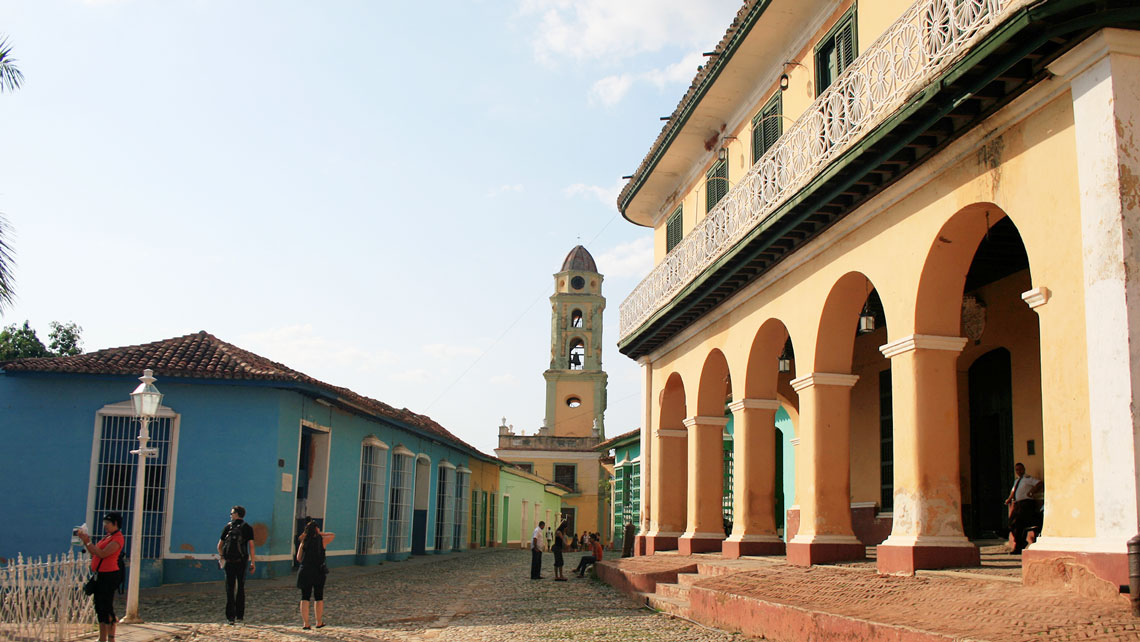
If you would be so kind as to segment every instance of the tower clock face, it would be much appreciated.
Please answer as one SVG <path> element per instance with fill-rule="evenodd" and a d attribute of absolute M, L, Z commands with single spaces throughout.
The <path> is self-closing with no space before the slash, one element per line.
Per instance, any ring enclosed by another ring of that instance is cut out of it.
<path fill-rule="evenodd" d="M 575 290 L 580 290 L 584 287 L 585 283 L 584 279 L 580 276 L 576 276 L 571 279 L 570 286 Z"/>

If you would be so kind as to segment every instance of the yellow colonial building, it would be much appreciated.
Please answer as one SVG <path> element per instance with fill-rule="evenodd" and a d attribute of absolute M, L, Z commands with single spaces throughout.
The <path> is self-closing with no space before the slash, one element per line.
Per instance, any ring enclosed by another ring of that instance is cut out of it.
<path fill-rule="evenodd" d="M 1025 582 L 1062 577 L 1102 589 L 1127 583 L 1126 541 L 1137 533 L 1137 395 L 1140 379 L 1140 36 L 1137 3 L 1078 0 L 828 0 L 749 0 L 744 4 L 619 197 L 619 210 L 631 223 L 654 229 L 656 266 L 621 305 L 619 349 L 643 367 L 642 500 L 639 553 L 720 551 L 727 555 L 786 553 L 792 564 L 817 564 L 864 557 L 868 545 L 877 545 L 877 568 L 886 574 L 978 563 L 977 541 L 1002 535 L 1015 461 L 1046 483 L 1043 536 L 1023 553 Z"/>
<path fill-rule="evenodd" d="M 517 434 L 505 421 L 499 428 L 499 446 L 495 452 L 502 459 L 567 488 L 570 492 L 562 497 L 562 516 L 568 523 L 568 532 L 600 532 L 605 538 L 608 529 L 605 493 L 600 489 L 608 477 L 601 465 L 602 455 L 594 448 L 604 440 L 607 376 L 602 367 L 602 324 L 605 300 L 601 293 L 602 277 L 590 252 L 580 245 L 572 249 L 555 275 L 554 294 L 550 297 L 552 314 L 550 368 L 543 373 L 546 383 L 546 410 L 543 425 L 534 435 Z"/>

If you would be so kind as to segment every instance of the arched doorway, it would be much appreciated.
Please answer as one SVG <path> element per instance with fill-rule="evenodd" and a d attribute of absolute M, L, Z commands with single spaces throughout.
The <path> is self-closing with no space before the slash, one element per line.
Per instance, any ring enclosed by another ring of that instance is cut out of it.
<path fill-rule="evenodd" d="M 650 529 L 646 536 L 646 553 L 651 555 L 658 551 L 677 550 L 679 540 L 686 528 L 687 516 L 687 489 L 688 481 L 686 411 L 685 386 L 679 373 L 672 373 L 668 377 L 659 397 L 659 423 L 653 434 L 653 450 L 655 454 L 650 463 L 654 487 L 651 494 Z"/>
<path fill-rule="evenodd" d="M 1007 530 L 1007 513 L 1003 503 L 1013 482 L 1013 417 L 1010 354 L 1004 347 L 990 351 L 973 362 L 968 371 L 970 457 L 971 511 L 965 518 L 967 535 L 975 539 L 1004 538 Z"/>

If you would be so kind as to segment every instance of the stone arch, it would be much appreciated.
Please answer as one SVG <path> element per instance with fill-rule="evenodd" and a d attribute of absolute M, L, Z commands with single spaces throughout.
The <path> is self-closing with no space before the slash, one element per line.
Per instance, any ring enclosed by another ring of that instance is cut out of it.
<path fill-rule="evenodd" d="M 652 554 L 656 551 L 677 550 L 679 537 L 685 529 L 687 514 L 686 498 L 687 488 L 687 430 L 684 423 L 688 415 L 684 381 L 679 373 L 674 372 L 668 376 L 658 398 L 658 423 L 653 432 L 654 454 L 651 460 L 653 487 L 651 494 L 650 519 L 650 530 L 646 539 L 647 553 Z"/>
<path fill-rule="evenodd" d="M 778 360 L 790 338 L 788 330 L 782 321 L 773 318 L 764 322 L 756 333 L 749 353 L 744 383 L 743 398 L 775 399 L 778 394 Z"/>
<path fill-rule="evenodd" d="M 817 331 L 812 371 L 828 373 L 850 373 L 859 315 L 876 289 L 870 279 L 863 272 L 851 271 L 839 278 L 832 287 L 824 303 Z M 809 374 L 801 371 L 800 375 Z"/>
<path fill-rule="evenodd" d="M 732 394 L 731 376 L 726 358 L 722 351 L 714 348 L 705 359 L 698 386 L 695 414 L 701 416 L 722 416 L 725 412 L 725 403 L 727 396 Z"/>

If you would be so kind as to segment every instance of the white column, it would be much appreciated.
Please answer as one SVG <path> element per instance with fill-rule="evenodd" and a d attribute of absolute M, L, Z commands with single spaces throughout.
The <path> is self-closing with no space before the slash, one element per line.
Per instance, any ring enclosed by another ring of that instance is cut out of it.
<path fill-rule="evenodd" d="M 1092 36 L 1050 66 L 1052 72 L 1071 83 L 1074 116 L 1082 233 L 1092 458 L 1091 470 L 1095 504 L 1096 541 L 1084 543 L 1091 551 L 1124 552 L 1126 541 L 1138 531 L 1137 455 L 1138 416 L 1132 405 L 1140 394 L 1140 332 L 1140 204 L 1140 83 L 1140 34 L 1118 29 L 1105 29 Z M 1046 536 L 1040 544 L 1050 547 Z"/>

